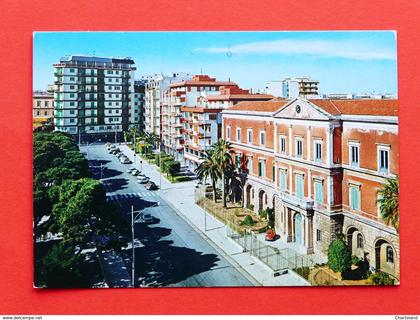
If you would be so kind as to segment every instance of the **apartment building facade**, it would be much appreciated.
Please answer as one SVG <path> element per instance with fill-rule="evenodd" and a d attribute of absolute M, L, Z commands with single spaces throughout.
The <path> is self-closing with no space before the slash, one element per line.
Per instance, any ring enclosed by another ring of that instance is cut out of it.
<path fill-rule="evenodd" d="M 145 128 L 144 125 L 144 121 L 145 105 L 144 101 L 145 95 L 145 91 L 146 81 L 144 80 L 135 80 L 134 85 L 134 121 L 133 125 L 141 132 L 143 132 Z"/>
<path fill-rule="evenodd" d="M 33 119 L 46 120 L 54 116 L 54 95 L 52 92 L 44 91 L 34 91 L 32 97 L 32 101 Z"/>
<path fill-rule="evenodd" d="M 238 87 L 236 83 L 228 81 L 219 81 L 206 75 L 195 75 L 189 80 L 173 83 L 169 87 L 165 95 L 165 101 L 162 110 L 162 144 L 164 151 L 172 155 L 179 161 L 184 162 L 184 146 L 187 139 L 189 141 L 194 140 L 192 127 L 195 127 L 192 122 L 194 117 L 198 118 L 199 111 L 203 112 L 205 108 L 196 106 L 200 97 L 204 97 L 210 94 L 220 94 L 220 88 Z M 204 145 L 210 142 L 215 143 L 216 128 L 214 123 L 212 129 L 210 123 L 201 128 L 201 133 L 197 123 L 195 124 L 196 132 L 195 136 L 197 144 Z M 209 119 L 208 115 L 199 117 L 204 121 L 205 118 Z M 213 131 L 204 133 L 204 127 Z"/>
<path fill-rule="evenodd" d="M 168 76 L 162 74 L 158 74 L 150 76 L 143 77 L 144 80 L 146 80 L 145 88 L 144 107 L 144 128 L 146 132 L 150 133 L 154 133 L 158 135 L 162 138 L 161 118 L 162 112 L 162 103 L 164 99 L 164 96 L 170 85 L 172 83 L 178 82 L 190 79 L 190 75 L 186 73 L 173 73 L 172 75 Z"/>
<path fill-rule="evenodd" d="M 87 137 L 108 137 L 112 133 L 119 136 L 134 123 L 134 73 L 135 67 L 132 58 L 107 58 L 79 55 L 73 55 L 61 58 L 59 63 L 54 64 L 54 87 L 55 129 L 72 134 L 77 134 Z"/>
<path fill-rule="evenodd" d="M 219 89 L 219 94 L 214 94 L 204 95 L 197 98 L 197 108 L 185 107 L 181 108 L 183 115 L 182 121 L 184 125 L 182 133 L 185 137 L 184 152 L 184 160 L 192 171 L 202 162 L 202 158 L 207 150 L 221 137 L 221 117 L 220 112 L 242 101 L 264 101 L 271 100 L 274 96 L 263 94 L 252 94 L 247 90 L 242 89 L 235 85 L 226 87 L 222 85 Z"/>
<path fill-rule="evenodd" d="M 266 102 L 241 103 L 222 112 L 224 138 L 232 142 L 235 155 L 247 173 L 247 181 L 244 187 L 244 204 L 257 212 L 268 207 L 275 208 L 275 228 L 281 237 L 308 254 L 315 252 L 326 254 L 329 245 L 339 234 L 343 234 L 352 253 L 368 262 L 372 269 L 384 271 L 399 278 L 399 239 L 397 231 L 383 222 L 377 201 L 378 191 L 386 182 L 386 178 L 398 176 L 398 135 L 397 100 L 309 100 L 298 98 L 293 100 L 276 99 Z"/>
<path fill-rule="evenodd" d="M 299 97 L 308 98 L 306 99 L 314 98 L 318 98 L 319 94 L 318 85 L 319 85 L 319 81 L 306 77 L 300 78 L 287 78 L 282 81 L 282 97 L 289 99 L 293 99 Z"/>

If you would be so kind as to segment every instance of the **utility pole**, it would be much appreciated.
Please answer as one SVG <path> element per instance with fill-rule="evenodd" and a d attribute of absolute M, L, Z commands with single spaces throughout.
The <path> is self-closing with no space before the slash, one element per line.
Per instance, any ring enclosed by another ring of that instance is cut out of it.
<path fill-rule="evenodd" d="M 117 144 L 117 125 L 114 125 L 115 131 L 115 144 Z"/>
<path fill-rule="evenodd" d="M 134 237 L 134 209 L 132 204 L 131 209 L 131 215 L 132 233 L 132 286 L 134 289 L 135 285 L 135 256 Z"/>
<path fill-rule="evenodd" d="M 204 152 L 206 152 L 206 119 L 205 114 L 203 111 L 204 121 Z M 204 203 L 204 230 L 206 233 L 207 229 L 207 224 L 206 217 L 207 215 L 206 206 Z M 204 198 L 206 198 L 206 186 L 204 183 Z M 207 200 L 205 199 L 204 199 L 205 201 Z"/>

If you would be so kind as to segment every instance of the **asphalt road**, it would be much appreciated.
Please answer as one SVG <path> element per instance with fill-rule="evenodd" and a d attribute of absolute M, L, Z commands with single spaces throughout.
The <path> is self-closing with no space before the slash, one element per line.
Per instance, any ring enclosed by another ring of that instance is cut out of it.
<path fill-rule="evenodd" d="M 137 285 L 158 287 L 163 286 L 190 287 L 235 286 L 252 286 L 252 284 L 237 268 L 224 258 L 222 253 L 209 243 L 168 205 L 166 201 L 159 196 L 159 192 L 146 190 L 143 185 L 137 183 L 136 178 L 125 171 L 134 164 L 128 165 L 121 164 L 115 156 L 107 153 L 106 145 L 100 144 L 89 145 L 88 151 L 85 147 L 81 147 L 81 151 L 87 153 L 92 171 L 96 178 L 101 178 L 107 189 L 108 200 L 117 204 L 122 214 L 131 222 L 131 205 L 135 211 L 146 209 L 155 218 L 153 224 L 135 223 L 135 236 L 142 244 L 136 248 L 136 271 Z M 131 249 L 126 252 L 125 263 L 131 275 Z"/>

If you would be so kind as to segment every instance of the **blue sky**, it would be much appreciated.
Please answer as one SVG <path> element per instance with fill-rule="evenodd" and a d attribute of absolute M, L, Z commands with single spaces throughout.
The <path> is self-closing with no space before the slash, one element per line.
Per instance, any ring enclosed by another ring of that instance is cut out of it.
<path fill-rule="evenodd" d="M 320 81 L 320 91 L 324 93 L 351 92 L 355 93 L 368 92 L 386 92 L 397 94 L 397 71 L 396 34 L 392 32 L 40 32 L 34 34 L 33 57 L 34 61 L 33 84 L 34 89 L 45 89 L 46 85 L 53 82 L 53 73 L 52 64 L 59 61 L 60 57 L 72 54 L 94 54 L 98 56 L 129 56 L 135 60 L 137 68 L 136 77 L 146 74 L 181 72 L 196 74 L 202 73 L 224 80 L 230 79 L 246 89 L 256 89 L 264 87 L 266 82 L 291 77 L 309 76 Z"/>

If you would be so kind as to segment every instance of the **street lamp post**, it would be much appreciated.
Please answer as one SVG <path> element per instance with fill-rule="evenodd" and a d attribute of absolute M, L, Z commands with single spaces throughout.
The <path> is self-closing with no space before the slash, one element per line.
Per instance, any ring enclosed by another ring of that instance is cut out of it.
<path fill-rule="evenodd" d="M 87 158 L 89 161 L 89 146 L 94 143 L 99 141 L 100 143 L 101 139 L 98 139 L 92 142 L 87 144 L 86 153 L 87 151 Z"/>
<path fill-rule="evenodd" d="M 132 204 L 131 209 L 131 217 L 132 235 L 132 286 L 134 289 L 135 285 L 135 256 L 134 237 L 134 208 Z"/>

